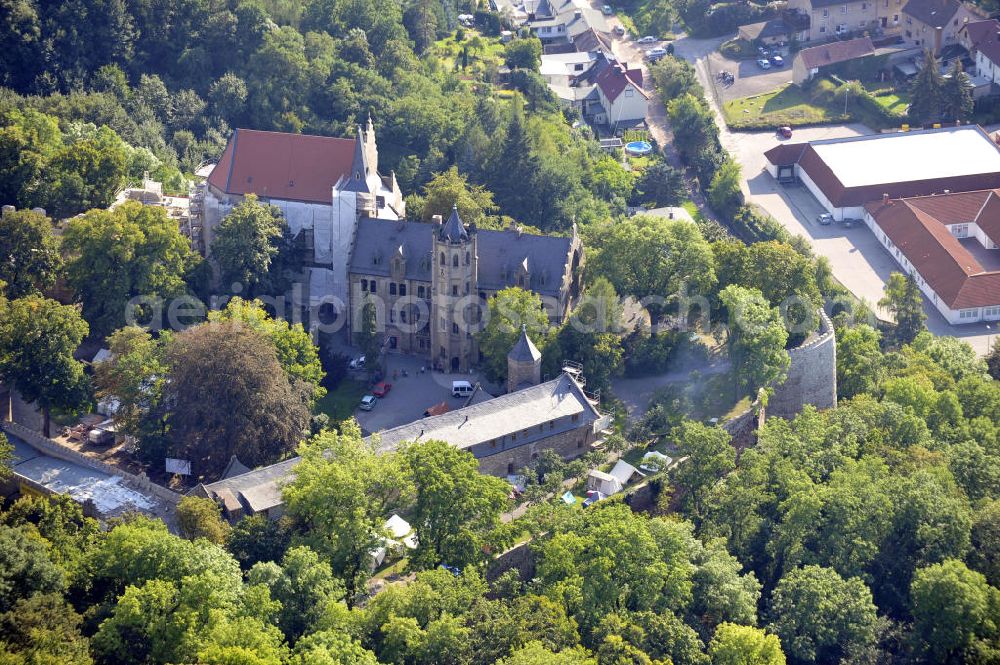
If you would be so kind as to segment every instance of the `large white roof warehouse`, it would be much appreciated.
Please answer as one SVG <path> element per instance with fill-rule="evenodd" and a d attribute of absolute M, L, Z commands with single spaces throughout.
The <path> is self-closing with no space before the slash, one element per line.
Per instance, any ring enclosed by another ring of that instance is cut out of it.
<path fill-rule="evenodd" d="M 868 185 L 935 179 L 994 172 L 1000 172 L 1000 152 L 988 136 L 973 125 L 936 131 L 919 131 L 850 139 L 820 141 L 812 144 L 815 151 L 834 172 L 845 187 L 862 187 Z"/>
<path fill-rule="evenodd" d="M 799 179 L 837 219 L 862 217 L 864 204 L 881 199 L 886 194 L 894 198 L 994 188 L 1000 185 L 1000 149 L 987 133 L 978 126 L 965 126 L 779 145 L 766 152 L 770 173 L 780 180 Z"/>

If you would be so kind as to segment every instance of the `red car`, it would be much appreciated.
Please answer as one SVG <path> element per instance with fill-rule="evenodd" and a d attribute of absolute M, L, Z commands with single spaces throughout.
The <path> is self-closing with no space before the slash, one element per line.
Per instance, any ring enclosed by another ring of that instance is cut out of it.
<path fill-rule="evenodd" d="M 386 396 L 390 391 L 392 387 L 392 383 L 384 382 L 384 381 L 376 384 L 371 392 L 377 397 L 382 398 Z"/>

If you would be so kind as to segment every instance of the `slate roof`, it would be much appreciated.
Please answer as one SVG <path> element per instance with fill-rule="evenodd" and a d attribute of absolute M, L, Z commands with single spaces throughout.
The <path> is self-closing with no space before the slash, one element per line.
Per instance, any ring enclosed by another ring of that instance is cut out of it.
<path fill-rule="evenodd" d="M 601 417 L 576 382 L 565 373 L 554 380 L 440 415 L 428 417 L 380 433 L 380 451 L 388 451 L 407 441 L 439 439 L 462 448 L 578 413 L 577 421 L 560 422 L 559 426 L 534 435 L 519 437 L 516 444 L 521 445 L 595 422 Z M 281 487 L 291 479 L 301 458 L 295 457 L 287 460 L 213 483 L 198 486 L 188 493 L 223 500 L 229 512 L 242 508 L 257 513 L 282 505 Z"/>
<path fill-rule="evenodd" d="M 380 451 L 393 450 L 404 442 L 425 441 L 430 439 L 441 440 L 459 448 L 464 449 L 525 430 L 533 430 L 515 440 L 519 446 L 591 423 L 599 419 L 600 415 L 590 403 L 580 387 L 570 376 L 564 373 L 554 380 L 526 388 L 477 404 L 436 416 L 429 417 L 377 433 Z M 561 421 L 559 427 L 538 432 L 538 426 L 578 414 L 577 422 Z"/>
<path fill-rule="evenodd" d="M 224 192 L 235 195 L 256 194 L 262 197 L 317 203 L 331 204 L 333 187 L 341 177 L 350 174 L 357 141 L 350 139 L 242 129 L 235 129 L 219 161 L 208 178 L 209 184 Z"/>
<path fill-rule="evenodd" d="M 834 42 L 801 50 L 795 57 L 800 58 L 807 69 L 813 69 L 848 61 L 858 58 L 875 54 L 875 48 L 869 36 L 849 40 Z"/>
<path fill-rule="evenodd" d="M 910 0 L 903 8 L 903 13 L 931 27 L 943 27 L 949 22 L 961 6 L 959 0 Z"/>
<path fill-rule="evenodd" d="M 870 203 L 865 208 L 879 227 L 886 234 L 943 302 L 953 310 L 1000 305 L 1000 271 L 986 270 L 967 248 L 948 230 L 948 225 L 962 223 L 976 223 L 995 243 L 1000 239 L 1000 189 L 910 198 Z"/>
<path fill-rule="evenodd" d="M 509 360 L 520 362 L 533 362 L 541 358 L 541 353 L 533 343 L 527 333 L 525 326 L 522 326 L 521 334 L 518 340 L 509 352 L 507 356 Z"/>
<path fill-rule="evenodd" d="M 209 495 L 223 500 L 229 511 L 242 507 L 253 513 L 261 512 L 282 505 L 281 488 L 283 483 L 290 479 L 293 470 L 300 460 L 299 456 L 284 461 L 212 483 L 203 485 L 201 489 Z"/>
<path fill-rule="evenodd" d="M 440 240 L 446 240 L 452 243 L 457 244 L 469 239 L 469 235 L 459 215 L 457 208 L 457 204 L 454 204 L 452 211 L 448 219 L 442 226 L 439 236 Z"/>
<path fill-rule="evenodd" d="M 358 223 L 350 268 L 351 273 L 387 276 L 391 274 L 390 259 L 399 252 L 400 246 L 405 260 L 405 279 L 431 282 L 431 256 L 434 225 L 418 222 L 392 221 L 369 218 L 361 218 Z"/>
<path fill-rule="evenodd" d="M 534 235 L 509 229 L 501 231 L 479 229 L 476 233 L 478 238 L 478 286 L 484 290 L 499 290 L 516 284 L 518 268 L 526 258 L 530 267 L 530 288 L 543 295 L 556 296 L 560 293 L 563 277 L 571 260 L 572 238 L 567 237 Z M 351 274 L 391 275 L 391 257 L 402 247 L 406 279 L 430 282 L 432 241 L 435 226 L 420 222 L 400 222 L 366 218 L 359 221 L 350 268 Z"/>

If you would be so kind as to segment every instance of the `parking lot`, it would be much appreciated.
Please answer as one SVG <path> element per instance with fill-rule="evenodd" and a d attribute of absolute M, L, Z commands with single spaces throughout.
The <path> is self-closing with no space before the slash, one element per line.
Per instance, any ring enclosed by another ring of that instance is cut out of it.
<path fill-rule="evenodd" d="M 500 387 L 489 384 L 478 373 L 452 374 L 440 372 L 432 372 L 426 368 L 426 359 L 389 353 L 386 358 L 387 370 L 386 381 L 393 384 L 389 394 L 378 400 L 373 410 L 367 412 L 356 407 L 353 414 L 365 433 L 372 433 L 409 423 L 422 418 L 425 410 L 441 402 L 447 402 L 451 409 L 461 408 L 467 399 L 450 397 L 452 380 L 468 380 L 474 385 L 480 381 L 485 391 L 492 395 L 499 395 Z M 367 373 L 363 371 L 351 372 L 347 380 L 367 381 Z M 340 351 L 353 358 L 361 354 L 359 350 L 346 346 Z"/>
<path fill-rule="evenodd" d="M 878 310 L 875 304 L 883 295 L 884 285 L 891 273 L 901 268 L 864 224 L 847 229 L 841 224 L 819 225 L 816 217 L 825 210 L 803 185 L 782 186 L 764 170 L 766 160 L 762 154 L 780 141 L 773 132 L 723 132 L 722 137 L 724 144 L 742 166 L 744 177 L 743 190 L 748 199 L 768 212 L 790 232 L 809 239 L 817 254 L 828 257 L 834 275 L 846 288 Z M 955 336 L 969 342 L 978 353 L 986 354 L 990 339 L 998 333 L 996 322 L 989 329 L 983 323 L 958 326 L 950 325 L 930 302 L 925 299 L 928 329 L 935 334 Z M 795 129 L 790 141 L 798 142 L 870 134 L 871 130 L 860 124 Z M 885 312 L 878 311 L 879 316 L 887 316 Z"/>
<path fill-rule="evenodd" d="M 784 53 L 785 67 L 762 70 L 755 60 L 731 60 L 716 50 L 708 56 L 707 63 L 712 73 L 714 83 L 722 100 L 726 101 L 770 92 L 790 83 L 792 79 L 791 59 Z M 732 72 L 735 81 L 730 85 L 724 85 L 714 78 L 718 73 L 725 71 Z"/>

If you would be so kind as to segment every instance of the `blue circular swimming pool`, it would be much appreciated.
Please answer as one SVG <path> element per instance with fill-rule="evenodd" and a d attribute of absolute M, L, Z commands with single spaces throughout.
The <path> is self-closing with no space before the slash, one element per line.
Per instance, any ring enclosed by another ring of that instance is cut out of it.
<path fill-rule="evenodd" d="M 634 141 L 626 144 L 625 147 L 626 152 L 632 155 L 639 156 L 649 154 L 653 149 L 651 144 L 646 141 Z"/>

